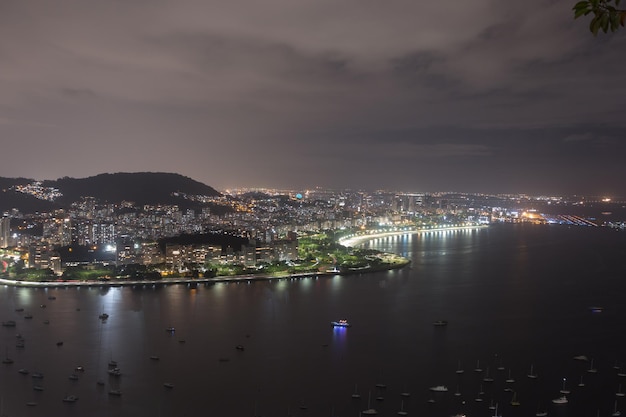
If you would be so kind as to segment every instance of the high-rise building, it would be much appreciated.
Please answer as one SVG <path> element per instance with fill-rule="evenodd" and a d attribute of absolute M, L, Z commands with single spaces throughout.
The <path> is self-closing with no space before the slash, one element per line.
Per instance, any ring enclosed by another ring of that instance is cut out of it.
<path fill-rule="evenodd" d="M 3 217 L 1 218 L 0 219 L 0 248 L 5 248 L 9 246 L 10 232 L 10 217 Z"/>

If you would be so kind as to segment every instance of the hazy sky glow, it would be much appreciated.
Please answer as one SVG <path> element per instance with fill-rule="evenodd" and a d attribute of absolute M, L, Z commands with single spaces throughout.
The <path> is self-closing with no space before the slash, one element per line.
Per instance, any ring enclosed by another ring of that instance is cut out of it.
<path fill-rule="evenodd" d="M 573 21 L 571 9 L 575 1 L 557 0 L 427 2 L 411 0 L 307 0 L 223 1 L 177 0 L 37 1 L 5 0 L 0 5 L 0 176 L 54 179 L 64 176 L 84 177 L 106 172 L 162 171 L 179 173 L 215 187 L 323 187 L 397 190 L 608 194 L 626 196 L 626 30 L 594 38 L 588 30 L 588 20 Z"/>

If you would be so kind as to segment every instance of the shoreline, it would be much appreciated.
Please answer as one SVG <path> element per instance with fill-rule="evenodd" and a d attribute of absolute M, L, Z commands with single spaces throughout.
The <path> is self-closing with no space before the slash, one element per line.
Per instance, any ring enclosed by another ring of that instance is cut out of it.
<path fill-rule="evenodd" d="M 354 236 L 339 239 L 338 243 L 344 246 L 350 247 L 368 240 L 384 237 L 408 234 L 421 234 L 441 232 L 446 231 L 467 230 L 487 228 L 490 225 L 473 225 L 471 226 L 456 226 L 425 229 L 413 229 L 401 231 L 382 232 L 378 233 Z"/>
<path fill-rule="evenodd" d="M 314 278 L 338 275 L 350 275 L 388 270 L 400 269 L 410 264 L 410 261 L 405 264 L 383 268 L 370 268 L 351 271 L 343 271 L 309 272 L 282 276 L 266 275 L 246 275 L 226 276 L 207 278 L 163 278 L 159 280 L 108 281 L 22 281 L 0 278 L 0 285 L 5 285 L 17 287 L 44 288 L 94 287 L 112 287 L 158 285 L 203 284 L 208 284 L 224 282 L 240 282 L 281 280 L 285 279 Z M 387 236 L 409 234 L 418 234 L 430 232 L 483 228 L 488 226 L 467 226 L 432 229 L 420 229 L 379 233 L 340 239 L 338 243 L 348 247 L 364 241 Z"/>

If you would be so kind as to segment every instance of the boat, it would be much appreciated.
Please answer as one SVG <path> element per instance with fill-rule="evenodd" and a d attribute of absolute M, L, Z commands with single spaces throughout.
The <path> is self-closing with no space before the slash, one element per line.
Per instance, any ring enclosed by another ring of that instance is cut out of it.
<path fill-rule="evenodd" d="M 111 369 L 110 369 L 107 371 L 110 375 L 118 377 L 121 376 L 121 372 L 120 368 L 116 368 L 118 367 Z"/>
<path fill-rule="evenodd" d="M 42 386 L 38 385 L 33 385 L 33 389 L 36 391 L 42 391 L 45 389 Z"/>
<path fill-rule="evenodd" d="M 33 317 L 33 315 L 29 313 L 28 312 L 25 316 L 24 314 L 24 318 L 27 319 L 32 319 Z"/>
<path fill-rule="evenodd" d="M 481 372 L 483 371 L 481 367 L 480 369 L 480 364 L 478 359 L 477 361 L 476 368 L 473 370 L 476 372 Z"/>
<path fill-rule="evenodd" d="M 594 361 L 592 357 L 590 364 L 590 368 L 586 371 L 589 373 L 597 373 L 597 369 L 593 367 Z"/>
<path fill-rule="evenodd" d="M 544 417 L 548 415 L 548 412 L 545 410 L 538 410 L 535 415 L 535 416 L 540 417 Z"/>
<path fill-rule="evenodd" d="M 567 390 L 565 386 L 566 382 L 566 378 L 563 378 L 563 382 L 562 389 L 560 391 L 561 394 L 569 394 L 570 392 L 570 390 Z"/>
<path fill-rule="evenodd" d="M 618 392 L 617 390 L 616 395 L 618 397 L 624 397 L 625 395 L 625 393 L 620 389 L 622 388 L 621 383 L 618 388 Z"/>
<path fill-rule="evenodd" d="M 458 364 L 458 366 L 456 372 L 455 370 L 456 374 L 463 374 L 464 372 L 464 371 L 461 367 L 461 362 L 459 359 Z"/>
<path fill-rule="evenodd" d="M 170 382 L 166 382 L 162 385 L 166 388 L 170 389 L 174 388 L 174 384 Z"/>
<path fill-rule="evenodd" d="M 7 327 L 15 327 L 16 325 L 16 321 L 12 320 L 7 320 L 9 321 L 2 321 L 2 326 Z"/>
<path fill-rule="evenodd" d="M 618 402 L 619 401 L 615 400 L 614 410 L 612 414 L 610 414 L 614 417 L 618 417 L 621 416 L 621 412 L 617 409 Z"/>
<path fill-rule="evenodd" d="M 513 392 L 513 396 L 510 403 L 512 407 L 513 406 L 520 406 L 521 404 L 517 399 L 517 397 L 516 392 Z"/>
<path fill-rule="evenodd" d="M 371 408 L 370 403 L 371 396 L 371 392 L 369 392 L 368 395 L 368 404 L 367 409 L 361 412 L 362 415 L 377 415 L 378 413 L 376 409 Z"/>
<path fill-rule="evenodd" d="M 51 300 L 56 300 L 56 297 L 54 296 L 49 296 L 48 299 Z"/>
<path fill-rule="evenodd" d="M 532 379 L 537 379 L 538 377 L 538 376 L 534 371 L 534 365 L 531 365 L 530 368 L 529 374 L 527 376 Z"/>
<path fill-rule="evenodd" d="M 56 343 L 57 346 L 61 346 L 65 343 L 63 341 L 59 341 L 57 342 Z"/>
<path fill-rule="evenodd" d="M 401 400 L 401 405 L 400 409 L 397 413 L 397 415 L 405 416 L 408 415 L 408 412 L 404 411 L 403 404 L 403 400 Z"/>
<path fill-rule="evenodd" d="M 354 399 L 359 399 L 361 397 L 359 393 L 358 392 L 357 388 L 357 384 L 355 384 L 355 388 L 354 393 L 350 396 Z"/>
<path fill-rule="evenodd" d="M 29 402 L 27 402 L 26 405 L 29 406 L 37 406 L 38 404 L 37 402 L 31 401 Z"/>
<path fill-rule="evenodd" d="M 30 372 L 27 369 L 23 368 L 22 368 L 18 370 L 18 373 L 25 375 L 26 375 Z"/>
<path fill-rule="evenodd" d="M 155 355 L 153 355 L 149 357 L 151 360 L 158 361 L 160 359 L 159 356 Z"/>
<path fill-rule="evenodd" d="M 351 325 L 348 321 L 344 319 L 341 319 L 337 321 L 332 321 L 331 324 L 334 327 L 351 327 Z"/>
<path fill-rule="evenodd" d="M 71 374 L 68 378 L 71 380 L 77 380 L 79 379 L 78 375 L 74 374 Z"/>
<path fill-rule="evenodd" d="M 99 315 L 99 319 L 104 320 L 108 319 L 109 317 L 110 316 L 106 313 L 102 313 Z"/>
<path fill-rule="evenodd" d="M 235 348 L 237 350 L 244 351 L 245 349 L 246 348 L 242 345 L 236 345 Z"/>
<path fill-rule="evenodd" d="M 553 399 L 552 402 L 552 403 L 557 404 L 567 404 L 568 402 L 567 397 L 565 396 L 561 396 L 561 397 Z"/>
<path fill-rule="evenodd" d="M 508 378 L 504 381 L 507 383 L 514 383 L 515 381 L 512 377 L 511 373 L 511 369 L 509 369 Z"/>
<path fill-rule="evenodd" d="M 583 382 L 583 377 L 581 374 L 580 381 L 578 384 L 579 387 L 584 387 L 585 385 L 584 380 Z"/>
<path fill-rule="evenodd" d="M 173 333 L 174 331 L 175 333 L 175 327 L 167 327 L 165 330 L 165 331 Z"/>
<path fill-rule="evenodd" d="M 122 392 L 118 389 L 113 389 L 109 390 L 108 394 L 114 396 L 121 396 L 122 394 Z"/>
<path fill-rule="evenodd" d="M 84 372 L 85 370 L 86 369 L 82 366 L 80 365 L 75 367 L 75 371 Z"/>
<path fill-rule="evenodd" d="M 78 399 L 78 397 L 74 395 L 67 395 L 69 396 L 65 396 L 62 401 L 64 402 L 73 403 L 77 401 Z"/>
<path fill-rule="evenodd" d="M 443 327 L 448 325 L 448 321 L 444 320 L 438 320 L 433 322 L 433 325 L 437 327 Z"/>
<path fill-rule="evenodd" d="M 438 386 L 433 386 L 429 388 L 431 390 L 429 391 L 438 392 L 447 392 L 448 390 L 449 389 L 445 386 L 441 385 L 436 385 Z"/>
<path fill-rule="evenodd" d="M 489 368 L 487 368 L 485 376 L 483 379 L 483 381 L 489 383 L 494 381 L 494 378 L 490 377 L 489 374 Z"/>
<path fill-rule="evenodd" d="M 31 377 L 35 379 L 43 379 L 44 375 L 42 373 L 38 372 L 35 372 L 31 374 Z"/>
<path fill-rule="evenodd" d="M 3 364 L 13 364 L 14 362 L 14 360 L 8 356 L 8 348 L 6 351 L 5 358 L 1 360 Z"/>
<path fill-rule="evenodd" d="M 587 356 L 583 355 L 577 355 L 579 356 L 574 356 L 573 358 L 574 360 L 583 361 L 587 361 L 589 360 Z"/>

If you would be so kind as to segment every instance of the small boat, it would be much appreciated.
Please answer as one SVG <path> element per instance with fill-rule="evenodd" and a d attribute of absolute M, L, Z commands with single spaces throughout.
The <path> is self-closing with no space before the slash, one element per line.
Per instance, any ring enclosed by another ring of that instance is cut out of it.
<path fill-rule="evenodd" d="M 512 407 L 513 406 L 520 406 L 521 404 L 517 399 L 517 397 L 516 392 L 513 392 L 513 396 L 510 403 Z"/>
<path fill-rule="evenodd" d="M 111 369 L 110 369 L 107 371 L 110 375 L 118 377 L 121 376 L 121 372 L 120 368 L 116 368 L 118 367 Z"/>
<path fill-rule="evenodd" d="M 593 365 L 594 361 L 592 357 L 590 364 L 590 368 L 586 371 L 589 373 L 597 373 L 597 369 L 596 368 L 595 369 Z"/>
<path fill-rule="evenodd" d="M 535 416 L 540 417 L 544 417 L 548 415 L 548 412 L 545 410 L 538 410 L 535 415 Z"/>
<path fill-rule="evenodd" d="M 245 350 L 245 347 L 242 345 L 236 345 L 235 348 L 236 350 L 243 351 Z"/>
<path fill-rule="evenodd" d="M 357 386 L 355 383 L 355 388 L 354 393 L 350 396 L 354 399 L 360 399 L 361 396 L 360 396 L 359 392 L 358 394 Z"/>
<path fill-rule="evenodd" d="M 459 359 L 458 364 L 458 366 L 456 372 L 455 370 L 456 374 L 463 374 L 464 372 L 464 371 L 461 366 L 461 362 Z"/>
<path fill-rule="evenodd" d="M 397 413 L 397 415 L 405 416 L 408 415 L 408 412 L 404 411 L 403 404 L 403 400 L 401 400 L 401 405 L 400 409 Z"/>
<path fill-rule="evenodd" d="M 108 319 L 109 317 L 110 316 L 106 313 L 102 313 L 99 315 L 99 319 L 104 320 Z"/>
<path fill-rule="evenodd" d="M 334 327 L 351 327 L 351 325 L 348 321 L 344 319 L 341 319 L 337 321 L 332 321 L 331 324 Z"/>
<path fill-rule="evenodd" d="M 538 376 L 534 371 L 534 365 L 531 365 L 529 373 L 527 376 L 532 379 L 537 379 L 538 377 Z"/>
<path fill-rule="evenodd" d="M 68 378 L 71 380 L 77 380 L 79 379 L 78 375 L 74 374 L 71 374 Z"/>
<path fill-rule="evenodd" d="M 476 372 L 482 372 L 483 370 L 480 366 L 479 360 L 477 360 L 476 368 L 473 370 Z"/>
<path fill-rule="evenodd" d="M 579 387 L 584 387 L 585 385 L 584 380 L 583 382 L 583 377 L 581 374 L 580 381 L 578 384 Z"/>
<path fill-rule="evenodd" d="M 616 396 L 619 397 L 624 397 L 625 395 L 625 394 L 622 390 L 621 391 L 622 387 L 620 383 L 617 393 L 616 391 Z"/>
<path fill-rule="evenodd" d="M 448 321 L 444 320 L 438 320 L 433 322 L 433 325 L 437 327 L 443 327 L 448 325 Z"/>
<path fill-rule="evenodd" d="M 18 312 L 23 312 L 24 310 L 24 308 L 15 308 L 15 311 Z"/>
<path fill-rule="evenodd" d="M 378 414 L 377 410 L 370 407 L 370 405 L 371 391 L 368 395 L 368 408 L 360 413 L 363 415 L 376 415 Z"/>
<path fill-rule="evenodd" d="M 617 409 L 618 402 L 617 400 L 615 401 L 614 410 L 612 414 L 611 413 L 612 417 L 617 417 L 621 416 L 621 412 Z"/>
<path fill-rule="evenodd" d="M 23 368 L 22 368 L 18 370 L 18 373 L 25 375 L 26 375 L 30 372 L 27 369 Z"/>
<path fill-rule="evenodd" d="M 170 389 L 174 388 L 174 384 L 170 382 L 166 382 L 162 385 L 166 388 Z"/>
<path fill-rule="evenodd" d="M 56 297 L 54 296 L 49 296 L 48 299 L 51 300 L 56 300 Z"/>
<path fill-rule="evenodd" d="M 122 394 L 122 392 L 118 389 L 113 389 L 109 390 L 108 394 L 114 396 L 121 396 Z"/>
<path fill-rule="evenodd" d="M 2 326 L 9 327 L 15 327 L 16 325 L 16 321 L 12 320 L 7 320 L 9 321 L 2 321 Z"/>
<path fill-rule="evenodd" d="M 110 360 L 108 364 L 109 367 L 117 367 L 118 363 L 118 362 L 114 360 Z"/>
<path fill-rule="evenodd" d="M 31 374 L 31 377 L 35 379 L 43 379 L 43 374 L 38 372 L 35 372 Z"/>
<path fill-rule="evenodd" d="M 30 407 L 35 406 L 39 405 L 38 404 L 37 402 L 31 401 L 32 402 L 27 402 L 26 405 Z"/>
<path fill-rule="evenodd" d="M 96 382 L 96 384 L 100 386 L 104 386 L 105 384 L 104 380 L 100 379 L 99 378 Z"/>
<path fill-rule="evenodd" d="M 33 317 L 33 315 L 29 313 L 28 312 L 25 316 L 24 314 L 24 318 L 27 319 L 32 319 Z"/>
<path fill-rule="evenodd" d="M 569 394 L 570 392 L 570 390 L 567 390 L 565 384 L 566 386 L 566 378 L 563 378 L 562 390 L 561 388 L 560 393 L 563 394 Z"/>
<path fill-rule="evenodd" d="M 573 358 L 574 360 L 583 361 L 587 361 L 589 360 L 587 356 L 583 355 L 577 355 L 579 356 L 574 356 Z"/>
<path fill-rule="evenodd" d="M 47 325 L 48 324 L 50 324 L 50 321 L 47 319 L 42 322 Z"/>
<path fill-rule="evenodd" d="M 483 379 L 483 381 L 489 383 L 494 381 L 494 378 L 490 377 L 489 374 L 489 368 L 487 368 L 485 376 Z"/>
<path fill-rule="evenodd" d="M 56 343 L 57 346 L 62 346 L 64 342 L 63 341 L 59 341 L 57 342 Z"/>
<path fill-rule="evenodd" d="M 46 304 L 42 304 L 41 303 L 40 308 L 46 308 L 47 307 Z"/>
<path fill-rule="evenodd" d="M 155 355 L 153 355 L 149 357 L 151 360 L 158 361 L 160 359 L 159 356 Z"/>
<path fill-rule="evenodd" d="M 507 383 L 514 383 L 515 381 L 515 379 L 513 379 L 511 373 L 511 369 L 509 369 L 508 378 L 504 381 Z"/>
<path fill-rule="evenodd" d="M 75 369 L 75 371 L 84 372 L 85 370 L 85 368 L 84 367 L 79 365 L 80 366 L 76 366 Z"/>
<path fill-rule="evenodd" d="M 438 392 L 447 392 L 448 390 L 449 389 L 445 386 L 441 385 L 436 385 L 438 386 L 433 386 L 429 388 L 431 390 L 429 391 Z"/>
<path fill-rule="evenodd" d="M 552 403 L 557 404 L 567 404 L 568 402 L 567 398 L 566 396 L 562 396 L 558 398 L 552 400 Z"/>
<path fill-rule="evenodd" d="M 164 330 L 171 333 L 175 332 L 175 327 L 168 327 Z"/>
<path fill-rule="evenodd" d="M 33 385 L 33 389 L 36 391 L 42 391 L 45 389 L 42 386 L 38 385 Z"/>
<path fill-rule="evenodd" d="M 78 397 L 74 395 L 67 395 L 69 396 L 65 396 L 62 401 L 64 402 L 73 403 L 77 401 L 78 399 Z"/>

